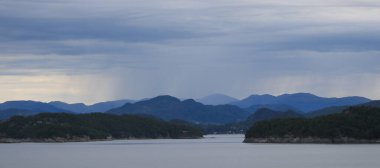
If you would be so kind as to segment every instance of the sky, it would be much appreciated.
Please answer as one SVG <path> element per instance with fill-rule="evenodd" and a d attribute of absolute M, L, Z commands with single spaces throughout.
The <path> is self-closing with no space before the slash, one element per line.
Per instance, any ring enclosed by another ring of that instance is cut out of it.
<path fill-rule="evenodd" d="M 198 98 L 215 93 L 222 93 L 238 98 L 243 98 L 253 94 L 270 94 L 277 95 L 285 93 L 307 92 L 328 97 L 361 96 L 380 100 L 380 1 L 376 0 L 209 0 L 106 0 L 0 0 L 0 102 L 10 100 L 24 100 L 80 102 L 91 103 L 108 100 L 125 99 L 139 99 L 167 94 L 183 98 Z"/>

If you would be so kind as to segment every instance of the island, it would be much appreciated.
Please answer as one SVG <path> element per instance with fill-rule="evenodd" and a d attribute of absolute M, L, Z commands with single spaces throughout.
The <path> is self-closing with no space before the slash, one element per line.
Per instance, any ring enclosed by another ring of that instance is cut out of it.
<path fill-rule="evenodd" d="M 380 143 L 380 109 L 375 107 L 361 106 L 355 106 L 347 109 L 340 113 L 307 119 L 308 118 L 295 118 L 277 119 L 266 121 L 256 122 L 246 133 L 244 142 L 249 143 Z"/>
<path fill-rule="evenodd" d="M 192 126 L 178 122 L 170 122 L 148 116 L 124 115 L 116 115 L 100 113 L 82 114 L 54 113 L 43 113 L 33 116 L 17 116 L 13 117 L 8 120 L 0 122 L 0 142 L 6 143 L 19 142 L 70 142 L 85 141 L 102 140 L 125 139 L 149 139 L 168 138 L 172 139 L 187 138 L 199 138 L 203 136 L 201 130 Z"/>

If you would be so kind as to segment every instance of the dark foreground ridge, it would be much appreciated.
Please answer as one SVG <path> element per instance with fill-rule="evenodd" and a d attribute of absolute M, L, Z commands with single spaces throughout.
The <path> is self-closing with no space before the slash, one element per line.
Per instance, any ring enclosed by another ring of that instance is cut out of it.
<path fill-rule="evenodd" d="M 278 119 L 259 122 L 253 125 L 246 133 L 244 142 L 251 143 L 380 143 L 380 108 L 359 106 L 360 107 L 351 107 L 341 113 L 309 119 L 301 118 Z"/>
<path fill-rule="evenodd" d="M 0 122 L 0 142 L 58 142 L 81 141 L 101 140 L 122 139 L 146 139 L 167 138 L 171 138 L 175 139 L 180 138 L 199 138 L 203 136 L 200 130 L 191 126 L 185 124 L 170 122 L 166 122 L 152 117 L 125 115 L 119 116 L 108 114 L 97 113 L 76 115 L 64 113 L 43 113 L 35 116 L 27 116 L 29 117 L 17 116 L 12 118 L 4 122 Z"/>

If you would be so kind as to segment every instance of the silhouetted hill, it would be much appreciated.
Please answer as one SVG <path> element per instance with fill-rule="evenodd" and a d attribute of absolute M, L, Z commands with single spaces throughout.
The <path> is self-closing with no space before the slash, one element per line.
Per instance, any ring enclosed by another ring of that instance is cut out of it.
<path fill-rule="evenodd" d="M 380 100 L 373 100 L 375 101 L 371 101 L 366 103 L 360 104 L 363 106 L 375 107 L 380 108 Z"/>
<path fill-rule="evenodd" d="M 196 100 L 199 102 L 206 105 L 222 105 L 227 104 L 238 101 L 238 99 L 225 95 L 221 94 L 214 94 L 207 96 L 203 98 Z"/>
<path fill-rule="evenodd" d="M 3 110 L 0 110 L 0 120 L 5 120 L 10 118 L 14 116 L 28 116 L 38 114 L 39 112 L 30 111 L 26 110 L 16 109 L 7 109 Z"/>
<path fill-rule="evenodd" d="M 248 124 L 250 126 L 257 122 L 262 121 L 275 119 L 282 118 L 296 118 L 303 117 L 303 115 L 293 111 L 285 111 L 287 112 L 276 111 L 269 109 L 263 108 L 261 109 L 260 109 L 253 114 L 248 117 L 246 121 Z"/>
<path fill-rule="evenodd" d="M 128 103 L 121 107 L 113 109 L 106 113 L 119 114 L 145 114 L 150 115 L 164 119 L 169 120 L 178 119 L 196 123 L 208 123 L 219 124 L 242 121 L 248 116 L 248 113 L 241 109 L 235 106 L 229 105 L 219 105 L 215 106 L 211 105 L 204 105 L 195 101 L 191 99 L 186 100 L 182 101 L 174 97 L 168 96 L 158 96 L 158 97 L 147 100 L 134 103 Z"/>
<path fill-rule="evenodd" d="M 290 111 L 294 111 L 296 112 L 301 110 L 299 110 L 294 107 L 288 105 L 282 104 L 261 104 L 259 105 L 254 105 L 244 109 L 245 110 L 251 114 L 255 113 L 257 110 L 265 108 L 265 109 L 269 109 L 275 111 L 283 112 Z"/>
<path fill-rule="evenodd" d="M 369 102 L 370 100 L 366 98 L 362 97 L 353 97 L 333 98 L 329 98 L 319 97 L 312 94 L 306 93 L 298 93 L 294 94 L 284 94 L 279 96 L 265 95 L 253 95 L 246 98 L 240 101 L 231 104 L 241 107 L 246 108 L 253 105 L 270 104 L 283 104 L 291 106 L 304 112 L 308 112 L 320 109 L 327 107 L 336 106 L 350 106 Z"/>
<path fill-rule="evenodd" d="M 349 108 L 351 106 L 331 106 L 333 107 L 329 107 L 325 108 L 310 112 L 305 114 L 305 116 L 309 118 L 326 115 L 338 113 L 343 112 L 344 110 Z M 380 100 L 374 100 L 376 101 L 372 101 L 365 103 L 356 105 L 354 106 L 358 106 L 375 107 L 380 108 Z"/>
<path fill-rule="evenodd" d="M 105 112 L 111 109 L 115 108 L 120 107 L 126 103 L 131 102 L 136 102 L 133 100 L 115 100 L 117 101 L 112 101 L 102 102 L 91 105 L 86 105 L 82 103 L 71 104 L 63 102 L 57 101 L 49 102 L 49 104 L 59 108 L 78 113 L 82 113 L 101 112 Z"/>
<path fill-rule="evenodd" d="M 256 142 L 279 143 L 380 143 L 380 108 L 364 106 L 358 106 L 354 107 L 351 107 L 345 110 L 341 113 L 312 118 L 313 119 L 298 118 L 278 119 L 258 122 L 251 127 L 246 133 L 246 137 L 245 142 Z"/>
<path fill-rule="evenodd" d="M 7 138 L 12 138 L 11 142 L 24 141 L 86 141 L 96 139 L 109 139 L 132 138 L 198 138 L 203 136 L 200 130 L 192 126 L 176 123 L 166 122 L 155 118 L 138 116 L 125 115 L 121 116 L 101 113 L 81 114 L 53 113 L 43 113 L 34 116 L 24 117 L 19 116 L 13 117 L 11 119 L 4 122 L 0 122 L 0 140 L 9 141 Z"/>

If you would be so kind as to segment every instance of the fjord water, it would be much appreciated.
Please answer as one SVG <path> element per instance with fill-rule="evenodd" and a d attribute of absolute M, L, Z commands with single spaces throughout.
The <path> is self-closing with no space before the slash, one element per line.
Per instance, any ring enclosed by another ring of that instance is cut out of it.
<path fill-rule="evenodd" d="M 378 168 L 380 164 L 380 145 L 343 145 L 313 144 L 248 144 L 242 143 L 243 139 L 243 135 L 209 135 L 202 139 L 186 139 L 172 140 L 168 139 L 152 140 L 123 140 L 92 142 L 64 143 L 30 143 L 8 144 L 0 144 L 0 168 L 7 168 L 102 168 L 106 167 L 119 168 L 184 168 L 205 167 L 232 168 L 230 167 L 249 168 L 255 167 L 260 168 L 293 168 L 297 167 L 316 168 Z"/>

